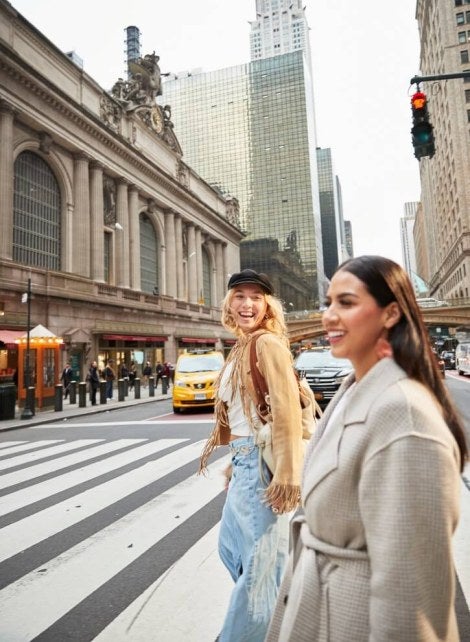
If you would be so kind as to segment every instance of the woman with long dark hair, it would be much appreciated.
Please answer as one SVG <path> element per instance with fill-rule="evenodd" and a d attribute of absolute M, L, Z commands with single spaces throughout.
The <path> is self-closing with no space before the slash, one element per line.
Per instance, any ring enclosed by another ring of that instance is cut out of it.
<path fill-rule="evenodd" d="M 323 322 L 334 356 L 351 359 L 354 369 L 324 413 L 306 456 L 302 488 L 303 517 L 296 518 L 293 529 L 293 554 L 280 591 L 267 641 L 361 642 L 398 640 L 402 642 L 457 642 L 459 638 L 454 608 L 455 574 L 452 556 L 452 536 L 459 518 L 460 473 L 468 455 L 462 424 L 441 378 L 409 277 L 399 265 L 381 256 L 364 256 L 346 261 L 336 271 L 330 283 Z"/>

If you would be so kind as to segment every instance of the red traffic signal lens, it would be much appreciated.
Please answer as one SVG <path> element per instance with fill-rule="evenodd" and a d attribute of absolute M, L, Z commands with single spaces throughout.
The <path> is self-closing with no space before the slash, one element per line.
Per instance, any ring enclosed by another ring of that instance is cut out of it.
<path fill-rule="evenodd" d="M 412 96 L 411 100 L 411 104 L 413 109 L 418 110 L 424 109 L 426 106 L 427 99 L 425 94 L 421 92 L 417 92 Z"/>

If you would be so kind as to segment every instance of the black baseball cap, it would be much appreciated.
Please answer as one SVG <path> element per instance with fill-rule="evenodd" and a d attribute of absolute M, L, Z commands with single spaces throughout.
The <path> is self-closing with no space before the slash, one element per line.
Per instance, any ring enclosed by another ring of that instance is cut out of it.
<path fill-rule="evenodd" d="M 250 284 L 258 285 L 266 294 L 273 295 L 274 291 L 273 287 L 266 274 L 262 273 L 257 273 L 256 271 L 249 269 L 245 269 L 238 273 L 232 274 L 228 282 L 228 289 L 231 289 L 239 285 Z"/>

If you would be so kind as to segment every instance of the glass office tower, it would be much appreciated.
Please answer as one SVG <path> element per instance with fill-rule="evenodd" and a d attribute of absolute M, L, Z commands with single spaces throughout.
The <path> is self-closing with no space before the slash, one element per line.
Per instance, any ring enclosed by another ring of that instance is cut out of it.
<path fill-rule="evenodd" d="M 240 207 L 240 223 L 247 236 L 241 245 L 241 265 L 268 273 L 288 311 L 314 308 L 323 296 L 324 278 L 314 122 L 313 94 L 310 77 L 303 53 L 298 51 L 208 73 L 195 73 L 168 79 L 163 85 L 162 104 L 169 104 L 176 134 L 183 150 L 185 161 L 206 180 L 222 192 L 237 197 Z"/>

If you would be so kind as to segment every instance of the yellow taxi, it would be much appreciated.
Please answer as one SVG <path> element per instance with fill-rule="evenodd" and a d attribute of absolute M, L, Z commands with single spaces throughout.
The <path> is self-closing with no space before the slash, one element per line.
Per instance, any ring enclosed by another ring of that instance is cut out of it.
<path fill-rule="evenodd" d="M 215 383 L 224 362 L 224 358 L 221 352 L 213 350 L 192 350 L 181 354 L 176 362 L 173 390 L 173 410 L 176 414 L 186 408 L 205 407 L 214 407 Z"/>

